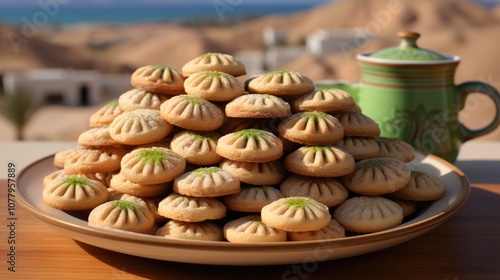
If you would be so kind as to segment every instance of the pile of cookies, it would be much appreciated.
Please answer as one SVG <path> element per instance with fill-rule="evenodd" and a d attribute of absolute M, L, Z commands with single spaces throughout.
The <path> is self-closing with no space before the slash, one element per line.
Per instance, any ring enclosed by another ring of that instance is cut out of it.
<path fill-rule="evenodd" d="M 337 238 L 385 230 L 401 224 L 404 219 L 415 212 L 419 203 L 436 200 L 444 196 L 445 188 L 439 178 L 412 170 L 407 165 L 415 156 L 415 150 L 404 141 L 381 137 L 378 125 L 361 111 L 349 94 L 339 89 L 317 90 L 311 79 L 295 71 L 272 71 L 241 81 L 246 72 L 243 64 L 228 54 L 208 53 L 195 58 L 184 65 L 180 71 L 169 67 L 150 65 L 138 68 L 130 77 L 133 88 L 95 112 L 89 120 L 90 128 L 79 136 L 76 147 L 58 152 L 54 157 L 54 164 L 58 169 L 44 178 L 43 202 L 65 211 L 77 211 L 86 215 L 90 226 L 117 229 L 172 238 L 238 242 L 298 241 Z"/>

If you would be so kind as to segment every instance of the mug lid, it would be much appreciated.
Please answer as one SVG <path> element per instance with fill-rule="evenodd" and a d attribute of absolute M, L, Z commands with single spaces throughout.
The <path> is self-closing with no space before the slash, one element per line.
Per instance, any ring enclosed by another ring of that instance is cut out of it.
<path fill-rule="evenodd" d="M 399 45 L 394 47 L 387 48 L 382 50 L 371 53 L 368 57 L 383 59 L 397 60 L 408 61 L 439 61 L 448 60 L 452 59 L 448 56 L 446 56 L 428 49 L 418 47 L 416 42 L 420 35 L 419 33 L 408 31 L 398 32 L 398 36 L 402 39 Z"/>

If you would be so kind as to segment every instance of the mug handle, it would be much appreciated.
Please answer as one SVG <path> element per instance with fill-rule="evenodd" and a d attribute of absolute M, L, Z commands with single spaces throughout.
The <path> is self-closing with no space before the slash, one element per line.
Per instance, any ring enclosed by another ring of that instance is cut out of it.
<path fill-rule="evenodd" d="M 459 109 L 464 107 L 467 95 L 471 93 L 481 93 L 485 94 L 492 99 L 495 105 L 496 110 L 494 119 L 487 125 L 482 128 L 473 130 L 468 128 L 461 123 L 459 125 L 460 133 L 464 142 L 478 137 L 486 134 L 492 131 L 497 128 L 500 124 L 500 95 L 497 90 L 493 87 L 485 83 L 477 81 L 470 81 L 458 85 L 456 92 L 456 100 Z"/>

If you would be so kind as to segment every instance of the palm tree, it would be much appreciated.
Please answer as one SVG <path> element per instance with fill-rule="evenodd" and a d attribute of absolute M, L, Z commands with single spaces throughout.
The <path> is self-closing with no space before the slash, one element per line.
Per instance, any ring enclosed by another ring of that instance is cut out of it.
<path fill-rule="evenodd" d="M 21 88 L 17 88 L 14 92 L 10 93 L 6 93 L 0 94 L 0 114 L 4 116 L 15 126 L 16 132 L 16 140 L 24 140 L 24 136 L 23 131 L 25 126 L 36 110 L 39 107 L 34 100 L 30 92 Z"/>

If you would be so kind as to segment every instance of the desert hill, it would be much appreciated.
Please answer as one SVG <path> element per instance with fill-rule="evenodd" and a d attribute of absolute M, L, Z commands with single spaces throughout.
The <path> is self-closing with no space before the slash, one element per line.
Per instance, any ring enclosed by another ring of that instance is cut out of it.
<path fill-rule="evenodd" d="M 281 16 L 269 16 L 222 27 L 212 26 L 198 28 L 164 23 L 116 26 L 110 25 L 87 25 L 64 27 L 41 28 L 34 37 L 24 38 L 22 28 L 0 25 L 0 72 L 7 70 L 18 70 L 47 67 L 70 67 L 78 69 L 95 69 L 105 72 L 130 72 L 137 67 L 147 64 L 162 64 L 179 68 L 190 59 L 204 52 L 213 51 L 233 53 L 243 50 L 260 50 L 264 48 L 262 34 L 265 28 L 270 27 L 287 32 L 287 45 L 301 44 L 309 34 L 321 29 L 327 30 L 354 29 L 360 37 L 359 43 L 354 45 L 352 49 L 340 53 L 317 57 L 307 54 L 292 60 L 282 67 L 301 71 L 315 79 L 337 79 L 358 80 L 359 76 L 355 56 L 358 52 L 368 52 L 398 44 L 397 31 L 412 30 L 423 34 L 418 45 L 444 53 L 461 55 L 464 65 L 456 77 L 460 80 L 500 74 L 500 66 L 491 58 L 498 56 L 494 42 L 500 42 L 500 7 L 491 10 L 472 2 L 445 0 L 396 1 L 392 0 L 343 0 L 325 4 L 304 12 Z M 12 33 L 22 37 L 17 49 L 11 44 Z M 368 35 L 375 38 L 365 42 Z"/>

